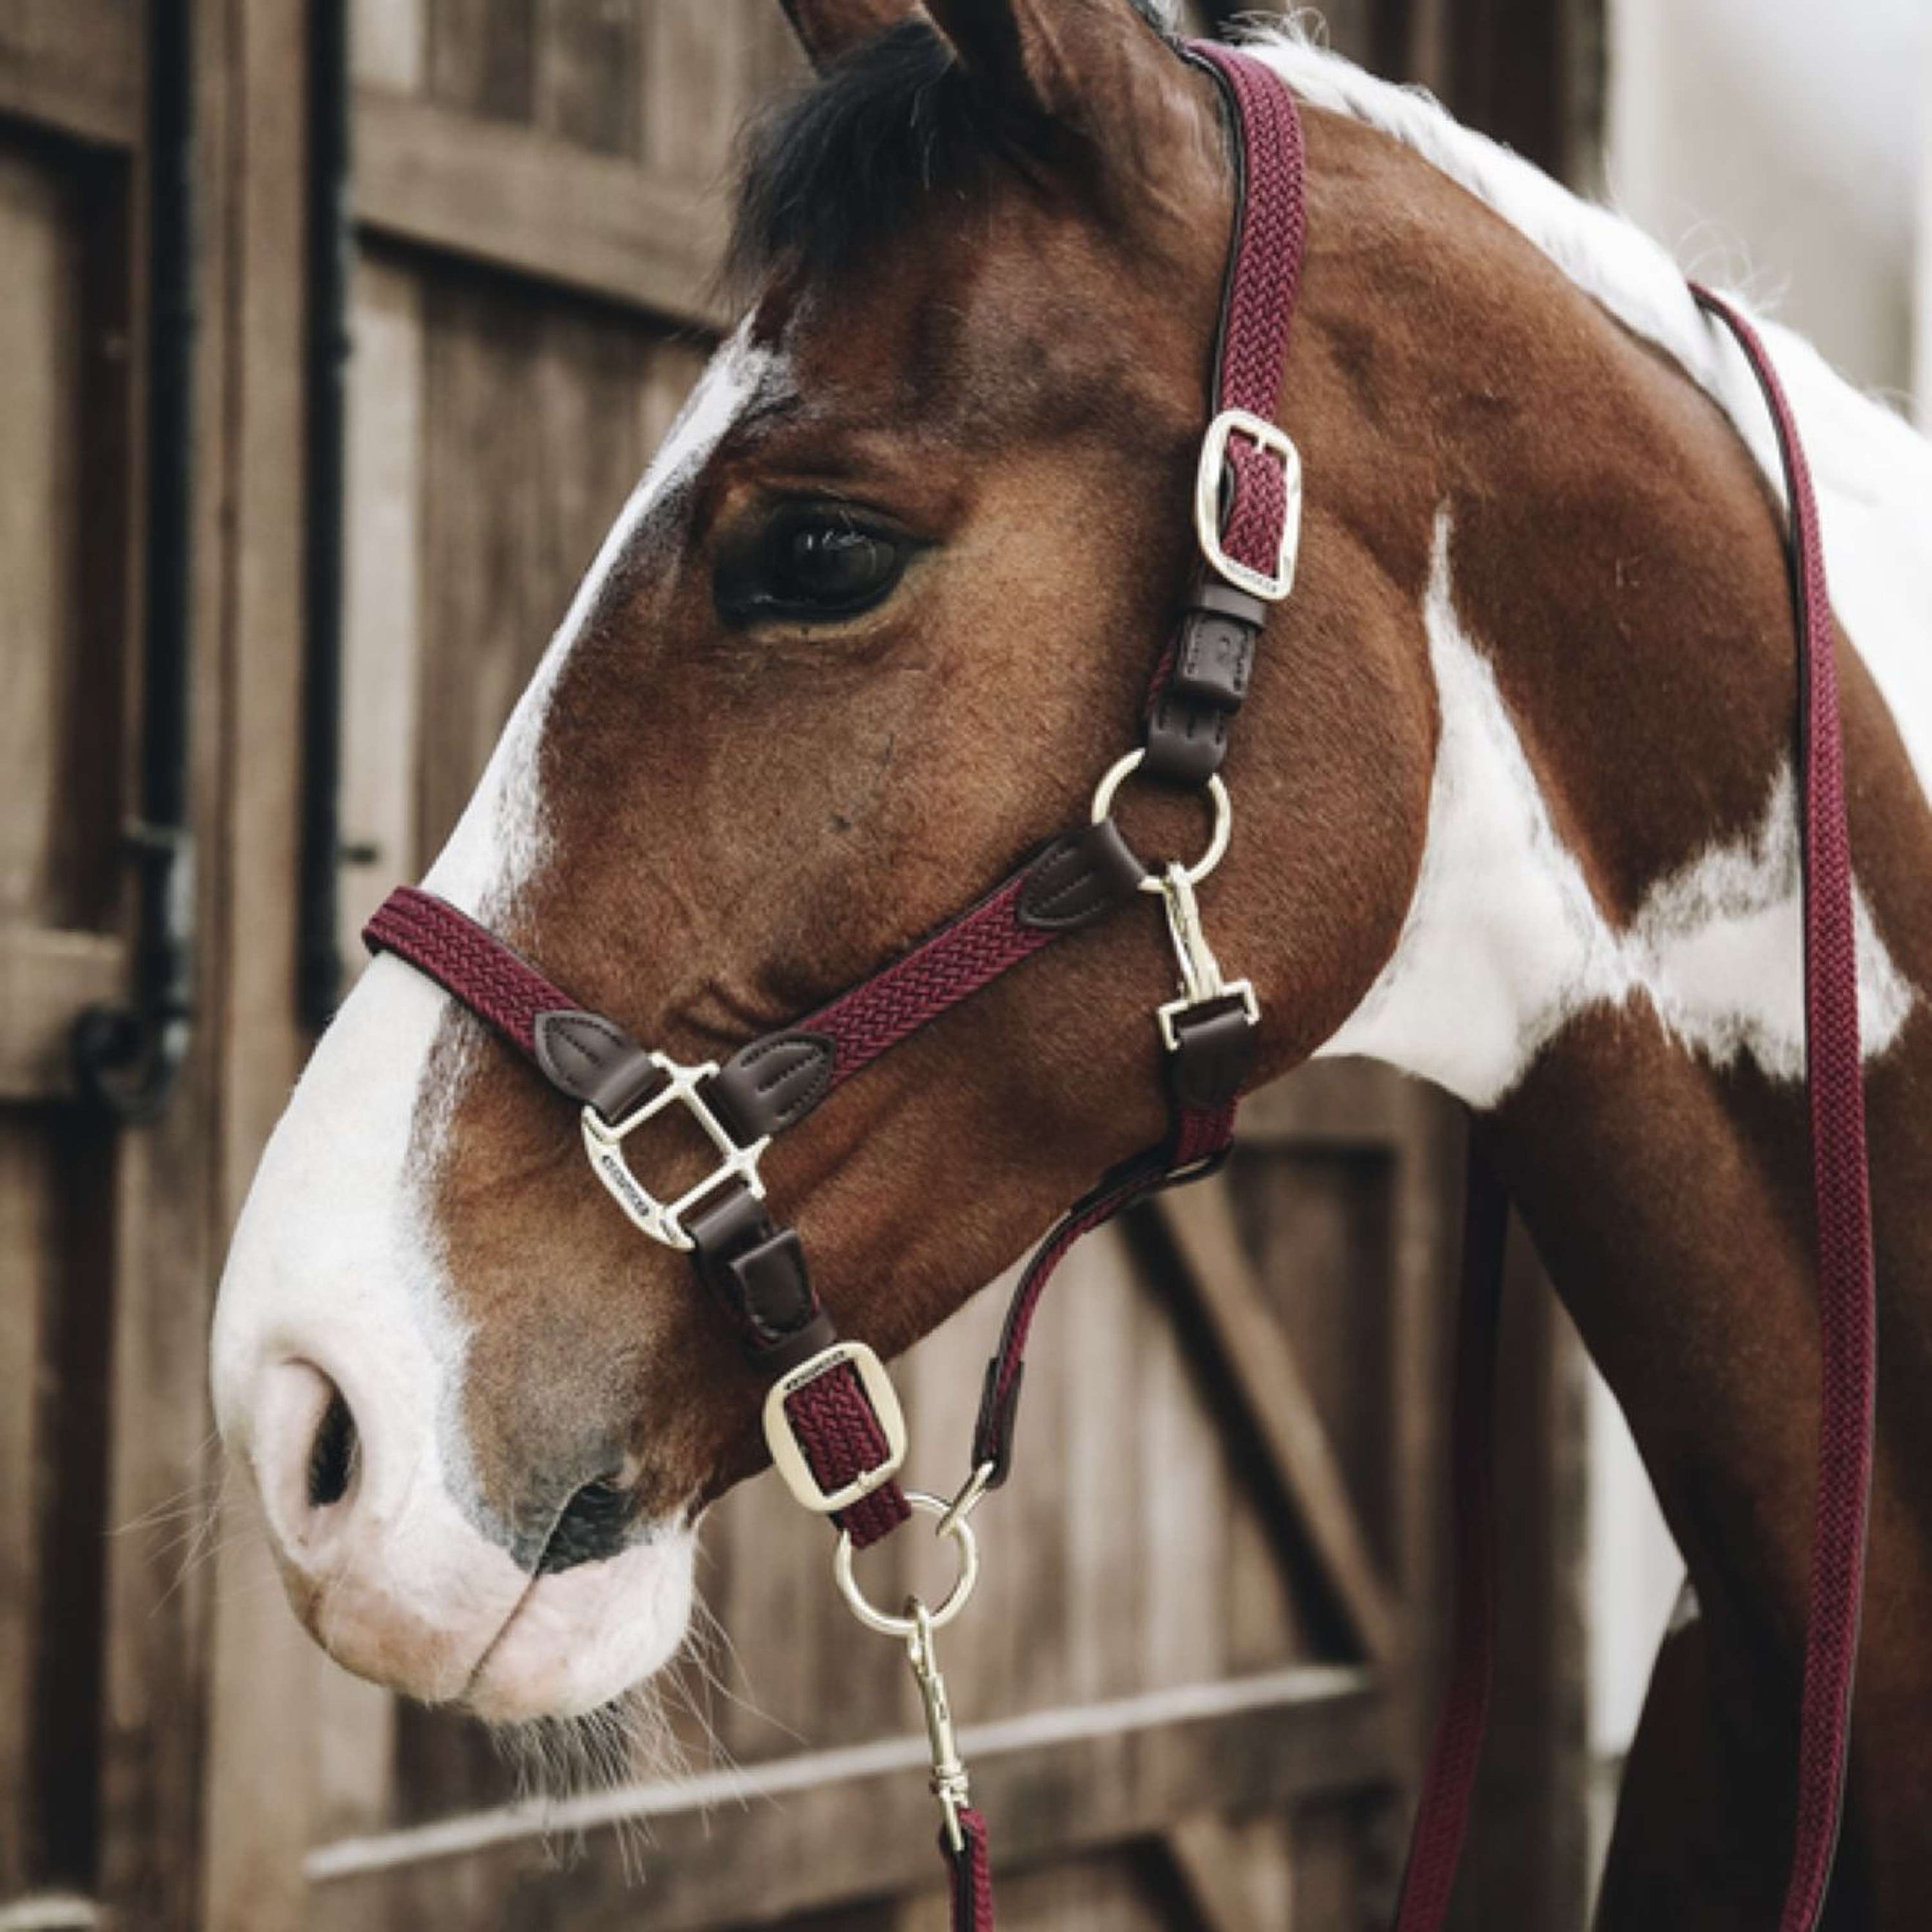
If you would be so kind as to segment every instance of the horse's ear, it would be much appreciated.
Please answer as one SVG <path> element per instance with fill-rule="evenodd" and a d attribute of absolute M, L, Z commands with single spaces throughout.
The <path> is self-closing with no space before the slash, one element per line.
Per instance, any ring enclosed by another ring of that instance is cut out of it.
<path fill-rule="evenodd" d="M 784 11 L 815 70 L 820 70 L 920 11 L 916 0 L 781 0 Z"/>
<path fill-rule="evenodd" d="M 1127 134 L 1160 119 L 1186 94 L 1182 67 L 1137 0 L 924 0 L 925 9 L 956 49 L 961 62 L 982 82 L 1033 111 L 1103 136 L 1111 128 Z"/>

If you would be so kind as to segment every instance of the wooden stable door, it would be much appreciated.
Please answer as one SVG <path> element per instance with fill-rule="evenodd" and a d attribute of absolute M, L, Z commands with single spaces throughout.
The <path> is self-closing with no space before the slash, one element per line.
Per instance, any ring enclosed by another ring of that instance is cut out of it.
<path fill-rule="evenodd" d="M 63 1045 L 79 1008 L 124 986 L 129 970 L 118 851 L 138 694 L 139 418 L 145 10 L 135 0 L 0 0 L 0 1924 L 211 1930 L 937 1926 L 941 1922 L 916 1706 L 902 1654 L 850 1621 L 832 1588 L 823 1530 L 766 1477 L 732 1495 L 706 1526 L 700 1587 L 716 1626 L 667 1705 L 665 1751 L 606 1767 L 616 1788 L 519 1807 L 516 1768 L 477 1726 L 395 1702 L 328 1665 L 297 1628 L 209 1439 L 206 1324 L 227 1229 L 308 1043 L 296 1017 L 302 740 L 303 220 L 310 20 L 303 0 L 200 0 L 196 32 L 202 201 L 194 485 L 196 814 L 202 1018 L 187 1079 L 158 1126 L 116 1134 L 71 1105 Z M 1015 1928 L 1282 1928 L 1377 1924 L 1393 1898 L 1403 1822 L 1440 1670 L 1443 1427 L 1460 1129 L 1434 1096 L 1372 1069 L 1316 1068 L 1258 1098 L 1230 1170 L 1088 1244 L 1040 1318 L 1016 1480 L 982 1518 L 987 1576 L 945 1659 L 988 1816 L 1005 1924 Z M 724 321 L 712 289 L 731 140 L 742 116 L 798 75 L 776 0 L 361 0 L 353 12 L 356 214 L 347 524 L 341 940 L 436 850 L 473 784 L 502 720 Z M 1575 1922 L 1561 1351 L 1538 1313 L 1520 1329 L 1510 1379 L 1514 1616 L 1473 1902 L 1552 1932 Z M 900 1370 L 915 1444 L 914 1479 L 944 1486 L 964 1454 L 997 1291 Z M 1412 10 L 1362 6 L 1338 23 L 1379 46 Z"/>
<path fill-rule="evenodd" d="M 142 1544 L 179 1534 L 171 1502 L 199 1484 L 207 1432 L 200 1364 L 206 1314 L 199 1118 L 192 1100 L 166 1131 L 130 1142 L 74 1106 L 68 1042 L 83 1010 L 122 999 L 131 966 L 122 919 L 138 602 L 138 417 L 142 294 L 135 266 L 142 184 L 139 38 L 123 7 L 80 0 L 70 6 L 0 8 L 0 1915 L 8 1924 L 88 1924 L 110 1874 L 184 1924 L 194 1906 L 160 1844 L 195 1836 L 200 1618 L 194 1596 L 166 1596 Z"/>

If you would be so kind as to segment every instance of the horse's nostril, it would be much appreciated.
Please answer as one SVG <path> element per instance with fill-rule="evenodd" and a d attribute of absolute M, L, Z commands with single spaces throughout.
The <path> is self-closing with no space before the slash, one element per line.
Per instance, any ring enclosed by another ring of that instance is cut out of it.
<path fill-rule="evenodd" d="M 636 1496 L 632 1490 L 605 1477 L 586 1484 L 575 1492 L 558 1516 L 537 1564 L 538 1574 L 552 1574 L 612 1556 L 622 1547 L 635 1514 Z"/>
<path fill-rule="evenodd" d="M 356 1469 L 359 1443 L 355 1420 L 340 1389 L 332 1391 L 311 1444 L 307 1470 L 307 1497 L 310 1510 L 320 1510 L 340 1502 L 348 1492 Z"/>

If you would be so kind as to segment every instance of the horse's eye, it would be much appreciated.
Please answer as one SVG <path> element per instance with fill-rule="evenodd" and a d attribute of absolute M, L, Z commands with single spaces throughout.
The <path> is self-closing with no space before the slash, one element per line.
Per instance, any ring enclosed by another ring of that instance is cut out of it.
<path fill-rule="evenodd" d="M 770 617 L 836 619 L 858 614 L 882 601 L 896 584 L 904 566 L 908 548 L 902 539 L 844 509 L 826 508 L 779 517 L 768 527 L 754 554 L 722 568 L 718 587 L 719 602 L 726 615 L 741 622 Z"/>
<path fill-rule="evenodd" d="M 783 532 L 772 561 L 772 590 L 781 598 L 788 597 L 799 602 L 842 609 L 871 598 L 890 582 L 898 567 L 897 547 L 877 534 L 850 525 L 808 524 Z"/>

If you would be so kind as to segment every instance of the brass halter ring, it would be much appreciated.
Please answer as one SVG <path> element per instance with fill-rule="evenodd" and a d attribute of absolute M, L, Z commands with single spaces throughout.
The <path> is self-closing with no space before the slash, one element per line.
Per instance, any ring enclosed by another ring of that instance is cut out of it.
<path fill-rule="evenodd" d="M 1232 831 L 1232 800 L 1223 779 L 1216 773 L 1208 780 L 1206 789 L 1214 812 L 1212 831 L 1207 849 L 1192 866 L 1180 868 L 1188 885 L 1198 884 L 1214 870 L 1226 852 Z M 1090 810 L 1091 823 L 1098 825 L 1108 818 L 1114 798 L 1121 784 L 1138 769 L 1147 755 L 1144 746 L 1127 753 L 1106 772 L 1095 789 Z M 1166 890 L 1163 871 L 1148 873 L 1139 882 L 1140 891 L 1158 895 Z"/>
<path fill-rule="evenodd" d="M 958 1550 L 960 1568 L 952 1588 L 937 1607 L 926 1612 L 922 1605 L 920 1618 L 883 1612 L 867 1597 L 857 1582 L 854 1570 L 855 1546 L 849 1532 L 842 1532 L 836 1549 L 833 1571 L 839 1588 L 855 1616 L 869 1629 L 908 1642 L 924 1628 L 928 1632 L 945 1628 L 964 1610 L 976 1584 L 980 1564 L 976 1537 L 966 1515 L 952 1511 L 949 1502 L 923 1492 L 907 1491 L 906 1500 L 916 1511 L 939 1519 L 935 1533 L 951 1539 Z"/>

